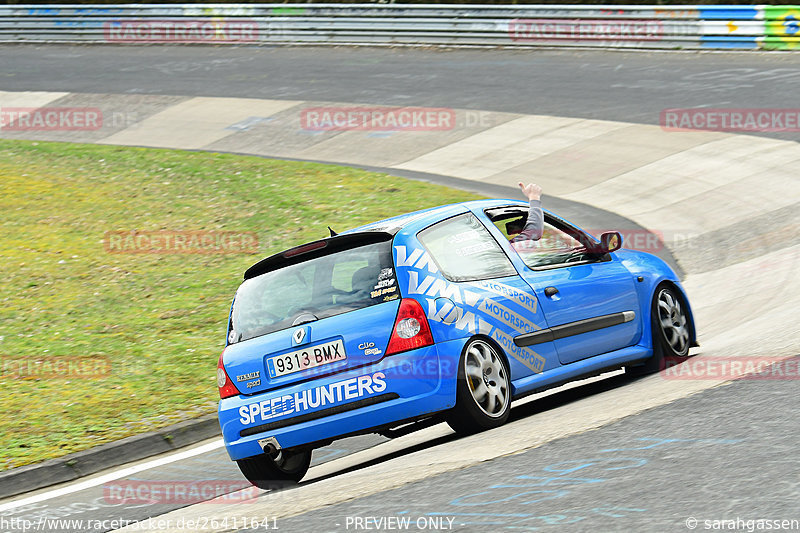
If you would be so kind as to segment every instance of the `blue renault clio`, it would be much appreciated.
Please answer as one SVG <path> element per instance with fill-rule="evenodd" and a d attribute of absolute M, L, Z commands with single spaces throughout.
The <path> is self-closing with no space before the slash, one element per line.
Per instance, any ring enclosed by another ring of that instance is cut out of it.
<path fill-rule="evenodd" d="M 622 249 L 622 236 L 614 231 L 597 238 L 551 213 L 545 211 L 543 236 L 537 241 L 509 242 L 527 218 L 528 204 L 511 200 L 482 200 L 438 207 L 385 220 L 280 252 L 249 267 L 231 305 L 226 344 L 218 363 L 219 418 L 227 451 L 249 481 L 260 487 L 301 480 L 309 466 L 312 450 L 342 437 L 371 432 L 389 433 L 444 419 L 455 431 L 466 434 L 497 427 L 508 419 L 511 401 L 529 394 L 613 369 L 643 373 L 657 371 L 665 357 L 684 357 L 695 343 L 696 333 L 688 300 L 675 272 L 660 259 L 644 252 Z"/>

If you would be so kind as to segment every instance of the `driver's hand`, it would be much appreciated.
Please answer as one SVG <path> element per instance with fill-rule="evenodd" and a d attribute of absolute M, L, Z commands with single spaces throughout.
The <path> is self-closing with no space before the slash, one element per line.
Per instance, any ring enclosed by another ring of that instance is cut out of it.
<path fill-rule="evenodd" d="M 540 200 L 542 192 L 542 188 L 536 184 L 530 183 L 526 185 L 519 181 L 518 185 L 522 191 L 529 200 Z"/>

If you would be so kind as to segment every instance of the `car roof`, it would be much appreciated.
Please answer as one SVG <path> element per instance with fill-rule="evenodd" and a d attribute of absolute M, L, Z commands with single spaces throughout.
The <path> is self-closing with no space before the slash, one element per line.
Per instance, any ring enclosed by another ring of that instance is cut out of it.
<path fill-rule="evenodd" d="M 470 210 L 476 211 L 506 205 L 517 205 L 524 206 L 528 204 L 519 200 L 503 199 L 485 199 L 449 204 L 421 210 L 401 215 L 378 221 L 342 232 L 342 234 L 376 231 L 385 232 L 394 234 L 406 227 L 412 225 L 423 227 L 458 213 Z"/>
<path fill-rule="evenodd" d="M 525 202 L 507 199 L 484 199 L 451 204 L 425 209 L 393 217 L 361 226 L 321 239 L 304 243 L 264 258 L 247 269 L 244 275 L 245 280 L 301 260 L 297 256 L 301 254 L 305 255 L 304 248 L 318 249 L 324 246 L 327 250 L 354 245 L 360 243 L 369 243 L 383 241 L 391 238 L 402 230 L 410 226 L 417 228 L 423 228 L 445 218 L 470 211 L 477 211 L 497 207 L 514 205 L 525 206 Z"/>

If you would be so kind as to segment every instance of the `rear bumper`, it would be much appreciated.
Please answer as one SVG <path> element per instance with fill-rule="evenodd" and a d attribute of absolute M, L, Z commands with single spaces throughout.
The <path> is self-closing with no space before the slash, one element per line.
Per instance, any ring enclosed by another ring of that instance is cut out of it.
<path fill-rule="evenodd" d="M 386 357 L 375 364 L 250 396 L 239 395 L 219 401 L 218 415 L 226 447 L 231 459 L 237 460 L 264 453 L 257 441 L 273 436 L 283 449 L 326 440 L 332 440 L 342 436 L 445 410 L 455 406 L 457 369 L 465 338 Z"/>

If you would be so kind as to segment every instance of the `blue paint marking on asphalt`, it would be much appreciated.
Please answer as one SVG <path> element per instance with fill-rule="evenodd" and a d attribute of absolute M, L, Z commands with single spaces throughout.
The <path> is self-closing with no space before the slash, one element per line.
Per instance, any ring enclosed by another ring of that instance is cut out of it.
<path fill-rule="evenodd" d="M 640 467 L 647 463 L 647 459 L 635 458 L 594 458 L 592 459 L 587 459 L 569 460 L 551 464 L 542 469 L 547 472 L 554 472 L 569 473 L 590 467 L 596 464 L 602 463 L 622 461 L 631 461 L 633 464 L 626 466 L 622 465 L 605 468 L 602 470 L 617 470 Z M 556 470 L 555 467 L 571 463 L 578 463 L 578 465 L 564 470 Z"/>
<path fill-rule="evenodd" d="M 559 498 L 571 493 L 567 490 L 535 490 L 519 492 L 504 498 L 490 500 L 480 499 L 473 503 L 465 503 L 463 500 L 484 495 L 493 494 L 493 490 L 471 494 L 451 501 L 448 505 L 459 506 L 479 506 L 508 502 L 519 497 L 534 495 L 543 495 L 540 497 L 535 497 L 529 500 L 520 502 L 523 506 Z M 526 485 L 495 485 L 488 488 L 490 489 L 513 488 L 526 488 Z M 537 485 L 528 485 L 532 487 Z"/>
<path fill-rule="evenodd" d="M 270 122 L 275 119 L 271 117 L 265 117 L 251 116 L 241 121 L 231 125 L 224 129 L 238 131 L 247 131 L 252 127 L 259 124 L 265 124 Z"/>
<path fill-rule="evenodd" d="M 315 463 L 319 464 L 321 462 L 330 460 L 335 457 L 346 453 L 348 450 L 337 448 L 320 448 L 315 451 L 313 458 Z"/>
<path fill-rule="evenodd" d="M 600 477 L 596 476 L 578 477 L 571 475 L 576 472 L 613 472 L 641 467 L 649 463 L 648 459 L 641 457 L 623 457 L 602 456 L 567 460 L 552 463 L 541 468 L 544 475 L 524 474 L 514 478 L 528 483 L 495 484 L 479 492 L 469 494 L 450 501 L 449 505 L 457 508 L 472 507 L 511 502 L 522 505 L 528 505 L 565 497 L 581 485 L 592 485 L 609 481 L 611 477 Z M 535 531 L 547 526 L 572 524 L 600 516 L 615 518 L 626 518 L 635 513 L 648 512 L 646 508 L 603 505 L 590 509 L 564 509 L 548 514 L 522 513 L 498 513 L 462 512 L 458 508 L 451 512 L 442 511 L 422 513 L 426 516 L 447 516 L 459 519 L 459 525 L 485 525 L 500 526 L 504 529 L 519 529 Z M 652 450 L 670 445 L 731 445 L 742 443 L 744 439 L 687 439 L 642 437 L 635 439 L 642 445 L 625 448 L 612 448 L 601 450 L 597 453 L 611 453 Z M 509 494 L 497 499 L 498 492 L 506 489 L 519 489 Z M 407 514 L 411 510 L 405 509 L 396 514 Z M 489 500 L 486 495 L 493 495 L 494 499 Z M 529 522 L 541 522 L 535 526 Z M 554 486 L 558 489 L 543 489 Z"/>
<path fill-rule="evenodd" d="M 642 437 L 634 440 L 645 441 L 654 441 L 653 443 L 645 446 L 638 447 L 611 449 L 600 450 L 601 453 L 607 453 L 623 451 L 642 450 L 651 449 L 661 445 L 679 442 L 686 443 L 696 442 L 697 443 L 720 444 L 735 444 L 743 441 L 740 439 L 672 439 L 654 438 Z"/>

